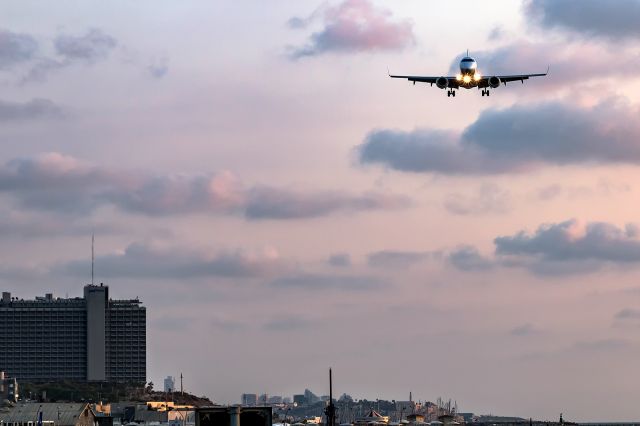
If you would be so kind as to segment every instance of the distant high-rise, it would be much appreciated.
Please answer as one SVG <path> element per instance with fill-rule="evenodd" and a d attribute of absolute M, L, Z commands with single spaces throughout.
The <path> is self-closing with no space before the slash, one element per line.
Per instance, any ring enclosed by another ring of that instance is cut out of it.
<path fill-rule="evenodd" d="M 242 394 L 242 398 L 241 401 L 243 406 L 256 406 L 257 404 L 258 399 L 257 394 L 253 393 L 244 393 L 246 394 Z"/>
<path fill-rule="evenodd" d="M 281 396 L 273 395 L 275 396 L 270 396 L 268 399 L 268 403 L 271 404 L 282 404 L 283 402 L 283 397 Z"/>
<path fill-rule="evenodd" d="M 307 404 L 314 404 L 320 401 L 320 399 L 318 396 L 308 389 L 305 389 L 304 395 Z"/>
<path fill-rule="evenodd" d="M 84 298 L 55 298 L 51 294 L 31 300 L 24 300 L 12 297 L 10 293 L 3 292 L 0 302 L 0 341 L 2 345 L 0 352 L 0 369 L 20 381 L 50 381 L 55 380 L 129 382 L 144 383 L 146 379 L 146 309 L 139 300 L 110 300 L 108 286 L 88 285 L 84 287 Z"/>
<path fill-rule="evenodd" d="M 164 392 L 166 393 L 170 393 L 175 391 L 175 380 L 173 376 L 167 376 L 164 380 Z"/>

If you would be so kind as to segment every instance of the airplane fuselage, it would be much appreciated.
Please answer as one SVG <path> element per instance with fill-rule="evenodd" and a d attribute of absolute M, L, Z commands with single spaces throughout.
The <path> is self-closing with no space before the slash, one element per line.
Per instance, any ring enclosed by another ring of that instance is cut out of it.
<path fill-rule="evenodd" d="M 460 73 L 456 75 L 456 79 L 460 86 L 469 89 L 477 86 L 479 81 L 481 80 L 481 76 L 477 68 L 477 64 L 475 60 L 468 56 L 466 56 L 460 60 Z"/>

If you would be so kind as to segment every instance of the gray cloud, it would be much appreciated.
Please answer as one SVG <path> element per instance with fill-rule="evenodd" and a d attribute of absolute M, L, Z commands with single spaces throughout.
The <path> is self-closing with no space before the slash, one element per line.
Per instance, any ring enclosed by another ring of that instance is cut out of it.
<path fill-rule="evenodd" d="M 573 349 L 581 351 L 596 352 L 603 352 L 616 351 L 629 348 L 630 344 L 627 340 L 619 339 L 598 339 L 600 340 L 585 341 L 581 341 L 577 342 L 573 345 Z"/>
<path fill-rule="evenodd" d="M 291 317 L 279 318 L 271 320 L 267 322 L 263 325 L 263 329 L 268 331 L 283 332 L 288 332 L 307 329 L 313 324 L 313 322 L 305 318 L 297 316 L 299 317 Z"/>
<path fill-rule="evenodd" d="M 487 37 L 488 41 L 496 41 L 500 40 L 505 37 L 505 29 L 500 26 L 495 26 L 489 33 Z"/>
<path fill-rule="evenodd" d="M 389 250 L 380 251 L 371 253 L 367 256 L 367 261 L 370 266 L 387 268 L 390 267 L 404 268 L 423 261 L 430 257 L 431 253 L 427 252 L 397 251 Z"/>
<path fill-rule="evenodd" d="M 98 203 L 96 194 L 113 186 L 123 184 L 119 176 L 93 166 L 88 165 L 73 158 L 56 153 L 47 153 L 34 158 L 21 158 L 12 160 L 0 167 L 0 191 L 14 195 L 23 206 L 40 210 L 48 210 L 74 212 L 87 212 L 93 209 Z"/>
<path fill-rule="evenodd" d="M 587 37 L 598 37 L 611 40 L 632 39 L 640 37 L 640 29 L 637 24 L 640 20 L 640 3 L 636 0 L 618 0 L 613 2 L 602 0 L 529 0 L 524 6 L 525 16 L 544 29 L 559 29 L 574 34 Z"/>
<path fill-rule="evenodd" d="M 271 282 L 271 286 L 292 289 L 329 290 L 327 289 L 352 291 L 359 291 L 379 289 L 384 286 L 384 282 L 377 278 L 368 276 L 338 275 L 304 274 L 298 274 L 281 277 Z"/>
<path fill-rule="evenodd" d="M 243 215 L 250 220 L 272 219 L 277 220 L 309 218 L 323 216 L 338 212 L 354 212 L 376 210 L 391 210 L 406 207 L 410 204 L 408 197 L 381 193 L 352 194 L 340 191 L 301 192 L 264 186 L 246 188 L 233 174 L 227 172 L 197 175 L 168 175 L 152 176 L 125 170 L 111 170 L 94 166 L 58 153 L 48 153 L 35 158 L 15 159 L 0 167 L 0 192 L 11 194 L 24 206 L 34 209 L 75 213 L 87 213 L 102 205 L 113 205 L 127 212 L 155 216 L 186 214 L 234 214 Z"/>
<path fill-rule="evenodd" d="M 286 219 L 307 218 L 323 216 L 336 211 L 359 211 L 385 209 L 384 210 L 401 208 L 409 205 L 409 201 L 406 197 L 377 193 L 367 193 L 359 196 L 337 191 L 331 192 L 320 192 L 309 194 L 267 187 L 257 187 L 249 191 L 245 214 L 250 219 Z"/>
<path fill-rule="evenodd" d="M 349 254 L 347 253 L 337 253 L 331 255 L 328 260 L 329 265 L 336 267 L 341 267 L 343 268 L 351 266 L 351 258 Z"/>
<path fill-rule="evenodd" d="M 56 53 L 64 59 L 68 61 L 84 61 L 89 63 L 93 63 L 101 59 L 105 59 L 109 54 L 117 45 L 117 41 L 111 36 L 96 28 L 88 30 L 85 34 L 79 36 L 63 34 L 57 36 L 54 40 L 54 45 Z"/>
<path fill-rule="evenodd" d="M 616 313 L 614 317 L 616 320 L 633 321 L 639 321 L 640 319 L 640 309 L 625 308 Z"/>
<path fill-rule="evenodd" d="M 575 219 L 555 224 L 542 225 L 532 234 L 528 234 L 522 231 L 512 236 L 498 237 L 494 240 L 496 247 L 496 254 L 535 257 L 541 260 L 555 262 L 588 260 L 593 261 L 621 263 L 634 263 L 640 261 L 640 240 L 637 236 L 637 228 L 631 225 L 625 229 L 621 229 L 611 224 L 599 222 L 589 223 L 584 226 L 580 225 Z"/>
<path fill-rule="evenodd" d="M 465 271 L 486 270 L 497 267 L 525 269 L 534 274 L 543 276 L 581 274 L 597 271 L 608 266 L 626 267 L 638 265 L 640 261 L 640 241 L 638 227 L 630 223 L 622 229 L 608 223 L 598 222 L 582 224 L 573 219 L 558 223 L 541 225 L 533 234 L 522 231 L 510 236 L 500 236 L 494 239 L 495 251 L 493 258 L 484 256 L 474 246 L 463 246 L 447 254 L 445 259 L 458 269 Z"/>
<path fill-rule="evenodd" d="M 191 213 L 220 213 L 231 212 L 241 207 L 245 201 L 244 190 L 241 184 L 236 177 L 229 173 L 221 173 L 206 175 L 178 175 L 154 176 L 134 178 L 124 183 L 116 181 L 112 187 L 98 195 L 103 201 L 108 201 L 112 203 L 126 211 L 158 216 Z"/>
<path fill-rule="evenodd" d="M 0 68 L 10 68 L 16 65 L 24 63 L 33 59 L 38 51 L 39 45 L 35 38 L 27 34 L 20 34 L 4 30 L 0 30 Z"/>
<path fill-rule="evenodd" d="M 491 269 L 494 265 L 493 261 L 481 255 L 479 251 L 475 247 L 469 246 L 461 246 L 447 255 L 447 258 L 450 263 L 458 269 L 465 271 L 474 271 Z"/>
<path fill-rule="evenodd" d="M 288 265 L 276 255 L 269 253 L 253 255 L 239 251 L 210 254 L 204 252 L 175 248 L 161 248 L 142 243 L 132 243 L 121 253 L 111 254 L 97 257 L 98 275 L 106 278 L 121 277 L 147 279 L 181 279 L 211 277 L 240 278 L 268 277 L 286 270 Z M 72 261 L 55 267 L 53 271 L 76 276 L 86 276 L 88 269 L 88 261 Z"/>
<path fill-rule="evenodd" d="M 77 34 L 58 34 L 52 37 L 52 52 L 48 47 L 48 43 L 40 43 L 33 35 L 16 33 L 0 29 L 0 69 L 7 70 L 18 69 L 21 75 L 19 79 L 20 83 L 26 83 L 45 80 L 52 73 L 78 64 L 91 65 L 106 60 L 119 45 L 115 37 L 98 28 L 92 28 L 83 33 Z M 143 68 L 152 78 L 162 78 L 168 73 L 168 57 L 146 59 L 121 45 L 121 50 L 130 52 L 130 56 L 124 62 Z"/>
<path fill-rule="evenodd" d="M 167 58 L 163 57 L 164 58 L 157 59 L 147 66 L 147 70 L 152 77 L 159 79 L 163 77 L 168 74 L 169 68 L 169 62 Z"/>
<path fill-rule="evenodd" d="M 511 198 L 509 192 L 495 185 L 489 184 L 483 184 L 474 195 L 468 196 L 460 194 L 450 194 L 445 198 L 444 206 L 449 213 L 460 215 L 471 215 L 495 213 L 504 213 L 509 210 Z"/>
<path fill-rule="evenodd" d="M 635 118 L 637 110 L 619 102 L 608 100 L 588 109 L 557 102 L 512 107 L 503 109 L 491 109 L 483 111 L 475 122 L 468 126 L 460 135 L 450 132 L 426 129 L 409 132 L 393 130 L 379 130 L 371 132 L 358 148 L 359 161 L 364 164 L 377 163 L 400 171 L 451 174 L 488 174 L 521 172 L 545 165 L 561 165 L 599 163 L 619 163 L 640 164 L 640 124 Z"/>
<path fill-rule="evenodd" d="M 0 101 L 0 122 L 21 121 L 40 119 L 53 119 L 65 117 L 65 110 L 50 100 L 46 99 L 35 98 L 24 103 Z"/>
<path fill-rule="evenodd" d="M 345 0 L 341 3 L 315 12 L 308 18 L 301 18 L 295 17 L 289 20 L 289 27 L 299 29 L 307 27 L 320 16 L 324 25 L 320 31 L 312 33 L 307 44 L 303 46 L 292 48 L 290 53 L 291 57 L 295 59 L 307 56 L 314 56 L 329 52 L 355 52 L 400 50 L 414 44 L 414 38 L 412 24 L 409 20 L 394 21 L 391 16 L 391 12 L 378 8 L 370 0 Z"/>
<path fill-rule="evenodd" d="M 535 329 L 532 324 L 528 323 L 515 327 L 509 331 L 512 336 L 516 336 L 520 337 L 523 336 L 527 336 L 535 333 Z"/>
<path fill-rule="evenodd" d="M 228 332 L 235 332 L 247 329 L 247 324 L 230 318 L 220 316 L 216 316 L 209 322 L 212 327 Z"/>
<path fill-rule="evenodd" d="M 24 239 L 69 236 L 82 236 L 86 237 L 94 233 L 102 235 L 107 235 L 122 234 L 130 232 L 129 229 L 109 223 L 100 223 L 84 221 L 77 219 L 70 223 L 68 218 L 48 214 L 32 216 L 26 215 L 22 212 L 13 212 L 0 214 L 0 237 L 5 238 Z M 154 232 L 161 234 L 161 230 L 155 230 Z"/>
<path fill-rule="evenodd" d="M 52 72 L 60 70 L 79 63 L 90 64 L 94 64 L 107 58 L 117 45 L 116 39 L 99 29 L 90 29 L 85 34 L 79 35 L 60 34 L 54 37 L 53 44 L 55 55 L 47 55 L 41 54 L 34 57 L 30 64 L 29 69 L 22 79 L 22 83 L 26 83 L 34 81 L 42 81 Z"/>

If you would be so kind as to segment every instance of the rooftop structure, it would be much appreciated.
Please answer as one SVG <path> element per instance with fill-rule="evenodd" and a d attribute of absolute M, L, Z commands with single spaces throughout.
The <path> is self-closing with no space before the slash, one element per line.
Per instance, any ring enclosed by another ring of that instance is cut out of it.
<path fill-rule="evenodd" d="M 9 407 L 4 410 L 0 411 L 0 424 L 7 426 L 31 426 L 37 423 L 41 414 L 43 426 L 94 426 L 95 422 L 95 415 L 87 403 L 31 403 L 20 403 L 12 407 Z"/>

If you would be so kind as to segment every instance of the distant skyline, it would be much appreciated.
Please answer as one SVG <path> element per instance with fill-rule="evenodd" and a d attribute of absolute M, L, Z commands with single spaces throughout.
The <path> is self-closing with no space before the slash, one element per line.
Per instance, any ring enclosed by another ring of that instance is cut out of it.
<path fill-rule="evenodd" d="M 333 367 L 335 392 L 361 398 L 406 399 L 410 390 L 417 399 L 453 398 L 464 411 L 556 419 L 561 411 L 569 421 L 636 420 L 640 348 L 640 126 L 639 122 L 640 0 L 421 1 L 355 0 L 252 2 L 215 1 L 43 2 L 9 0 L 0 4 L 3 23 L 0 27 L 0 287 L 18 297 L 80 295 L 91 274 L 91 233 L 96 237 L 95 282 L 108 284 L 113 298 L 140 298 L 148 310 L 148 379 L 159 385 L 166 376 L 184 375 L 185 390 L 223 402 L 236 402 L 243 392 L 291 395 L 306 387 L 326 394 L 326 369 Z M 445 91 L 388 78 L 387 72 L 448 75 L 468 48 L 483 75 L 545 71 L 550 65 L 550 76 L 493 90 L 490 98 L 465 90 L 448 99 Z"/>

